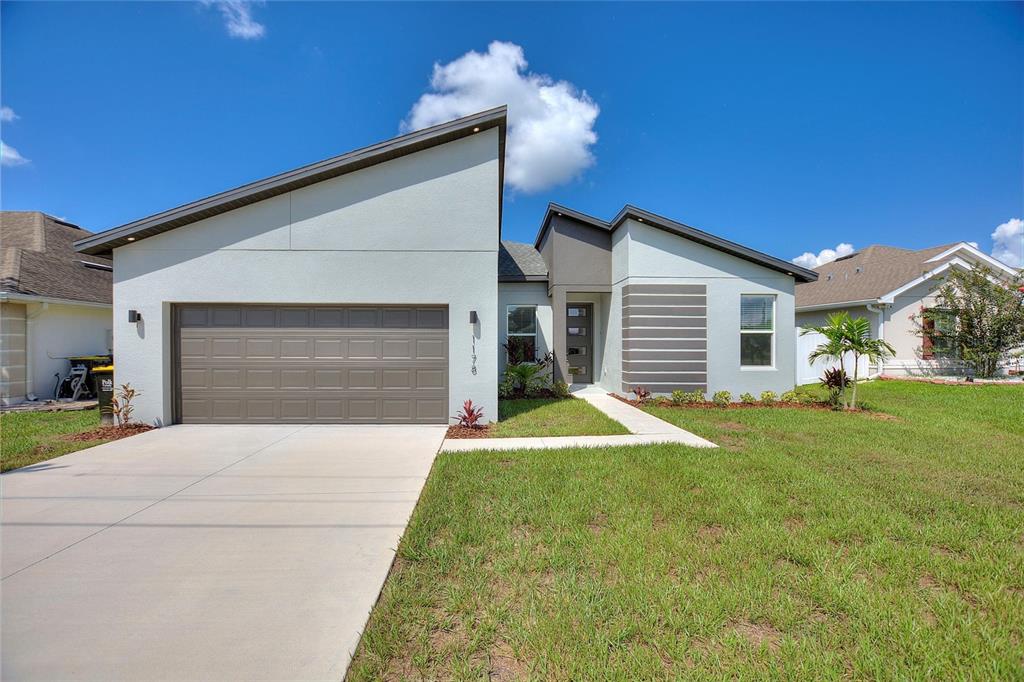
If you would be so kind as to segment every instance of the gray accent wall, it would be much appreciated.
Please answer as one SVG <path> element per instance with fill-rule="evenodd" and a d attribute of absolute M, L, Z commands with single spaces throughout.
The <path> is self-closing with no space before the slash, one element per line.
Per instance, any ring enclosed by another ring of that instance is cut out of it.
<path fill-rule="evenodd" d="M 637 284 L 625 284 L 621 290 L 622 301 L 622 390 L 627 392 L 638 386 L 643 386 L 655 393 L 669 393 L 676 390 L 707 391 L 707 288 L 705 284 Z M 684 302 L 688 305 L 668 305 L 672 301 Z"/>

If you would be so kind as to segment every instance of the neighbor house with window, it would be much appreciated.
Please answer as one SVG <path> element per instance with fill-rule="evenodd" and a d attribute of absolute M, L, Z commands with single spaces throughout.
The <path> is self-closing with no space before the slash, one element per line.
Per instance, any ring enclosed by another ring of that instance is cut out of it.
<path fill-rule="evenodd" d="M 936 295 L 950 269 L 969 269 L 979 264 L 989 268 L 993 277 L 1012 277 L 1017 273 L 1014 269 L 965 242 L 960 242 L 916 250 L 880 245 L 873 245 L 816 268 L 817 280 L 799 284 L 796 288 L 796 324 L 802 328 L 823 326 L 831 314 L 844 311 L 855 317 L 867 318 L 871 323 L 873 338 L 883 338 L 893 346 L 896 355 L 868 369 L 871 374 L 920 375 L 957 372 L 961 366 L 954 353 L 942 343 L 940 334 L 923 334 L 922 331 L 942 331 L 942 326 L 952 321 L 940 311 Z"/>
<path fill-rule="evenodd" d="M 506 111 L 502 107 L 373 145 L 150 216 L 78 241 L 81 252 L 113 259 L 116 381 L 137 388 L 136 415 L 156 423 L 287 422 L 446 423 L 467 398 L 483 407 L 486 419 L 496 419 L 498 380 L 508 360 L 552 355 L 555 378 L 623 394 L 641 385 L 656 393 L 684 390 L 747 392 L 784 391 L 794 387 L 796 285 L 816 279 L 812 271 L 630 205 L 608 222 L 552 203 L 546 211 L 533 244 L 501 241 Z"/>

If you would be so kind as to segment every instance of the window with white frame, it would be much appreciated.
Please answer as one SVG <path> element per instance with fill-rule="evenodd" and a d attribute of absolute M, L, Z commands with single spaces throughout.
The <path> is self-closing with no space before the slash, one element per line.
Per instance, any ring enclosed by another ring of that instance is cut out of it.
<path fill-rule="evenodd" d="M 508 363 L 516 363 L 535 360 L 537 356 L 537 338 L 536 305 L 507 305 L 507 337 L 506 346 Z"/>
<path fill-rule="evenodd" d="M 775 295 L 745 294 L 741 296 L 740 345 L 740 367 L 773 367 L 775 325 Z"/>

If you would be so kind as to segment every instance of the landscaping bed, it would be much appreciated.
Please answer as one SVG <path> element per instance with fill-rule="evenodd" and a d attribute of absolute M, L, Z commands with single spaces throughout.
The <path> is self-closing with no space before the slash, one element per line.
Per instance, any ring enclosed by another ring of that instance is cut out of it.
<path fill-rule="evenodd" d="M 0 470 L 5 471 L 30 465 L 113 440 L 133 435 L 152 428 L 144 425 L 132 425 L 124 428 L 99 426 L 99 411 L 95 408 L 82 410 L 7 412 L 0 414 Z"/>
<path fill-rule="evenodd" d="M 530 399 L 499 400 L 499 421 L 477 428 L 450 426 L 446 437 L 455 439 L 464 438 L 546 437 L 567 436 L 613 435 L 630 433 L 623 426 L 583 400 L 576 398 L 532 398 Z"/>
<path fill-rule="evenodd" d="M 881 423 L 870 413 L 765 408 L 681 410 L 650 405 L 644 409 L 724 446 L 708 451 L 675 445 L 440 454 L 396 555 L 395 565 L 359 645 L 348 676 L 351 680 L 484 678 L 583 679 L 1018 679 L 1024 630 L 1024 475 L 1019 461 L 1024 444 L 1020 386 L 949 387 L 909 382 L 875 382 L 860 386 L 863 401 L 895 420 Z"/>

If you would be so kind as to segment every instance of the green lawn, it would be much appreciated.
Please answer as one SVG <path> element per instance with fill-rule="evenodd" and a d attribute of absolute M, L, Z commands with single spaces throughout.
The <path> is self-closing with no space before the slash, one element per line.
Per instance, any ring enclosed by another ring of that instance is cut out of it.
<path fill-rule="evenodd" d="M 490 437 L 542 437 L 588 435 L 614 435 L 630 433 L 623 426 L 581 399 L 528 399 L 499 401 L 499 421 L 491 427 Z"/>
<path fill-rule="evenodd" d="M 1024 663 L 1024 387 L 970 387 L 886 382 L 863 385 L 861 395 L 876 412 L 851 414 L 812 410 L 757 408 L 731 410 L 651 408 L 653 412 L 724 446 L 716 451 L 668 446 L 582 450 L 459 453 L 439 456 L 397 555 L 396 563 L 358 649 L 349 676 L 355 680 L 418 678 L 650 679 L 683 678 L 864 679 L 1022 679 Z"/>
<path fill-rule="evenodd" d="M 81 442 L 64 441 L 60 438 L 64 435 L 86 431 L 99 427 L 99 414 L 97 409 L 73 411 L 37 412 L 11 412 L 0 414 L 0 470 L 4 471 L 25 466 L 107 442 L 107 439 Z"/>

